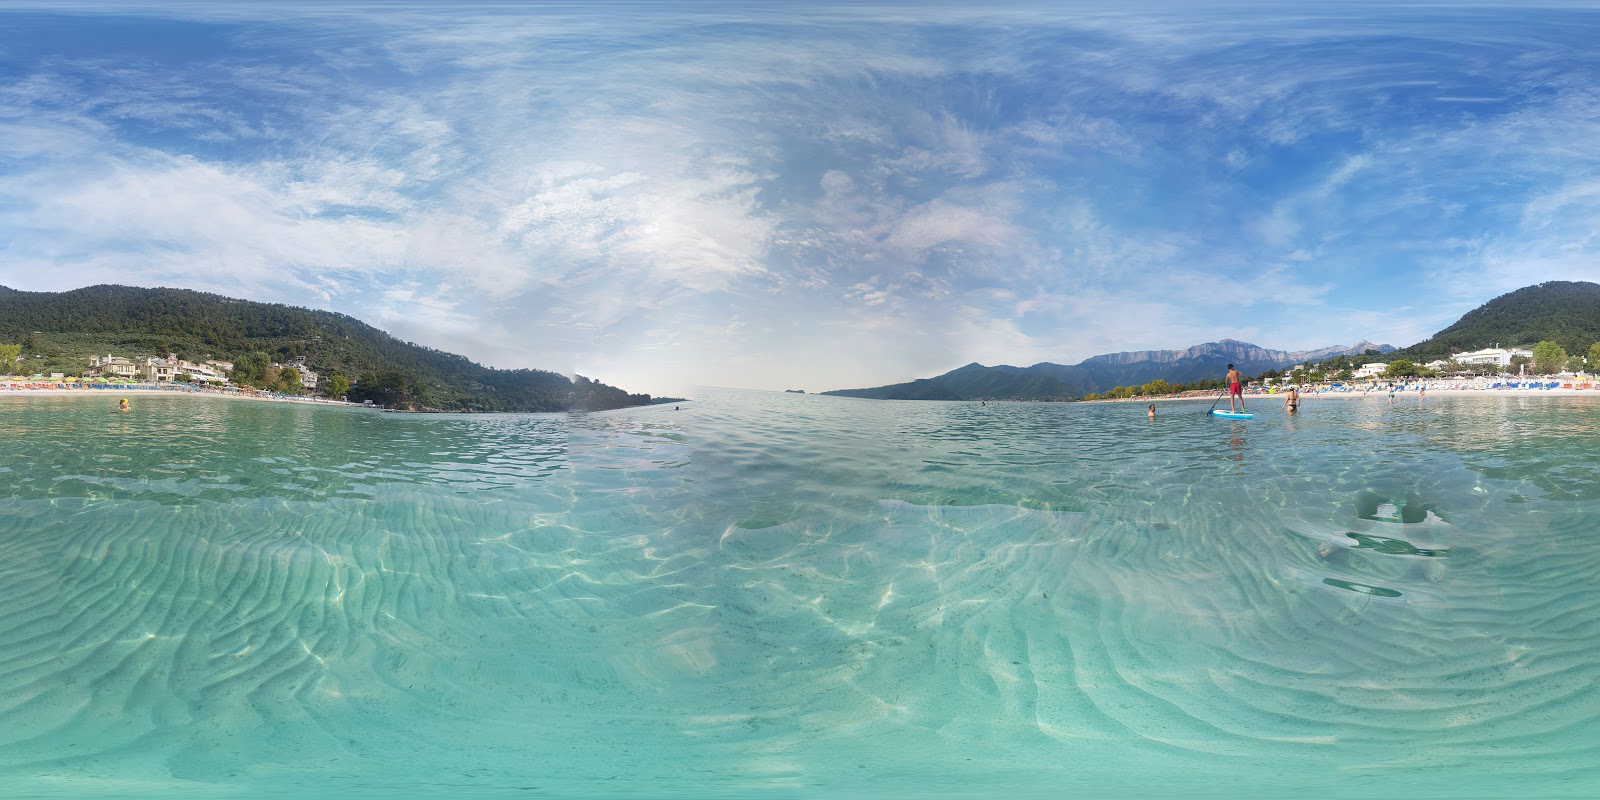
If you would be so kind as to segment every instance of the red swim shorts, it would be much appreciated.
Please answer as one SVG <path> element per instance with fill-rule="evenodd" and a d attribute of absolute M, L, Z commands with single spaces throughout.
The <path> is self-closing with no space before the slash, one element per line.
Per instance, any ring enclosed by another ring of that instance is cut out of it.
<path fill-rule="evenodd" d="M 1235 394 L 1242 395 L 1242 384 L 1236 382 L 1231 384 L 1230 385 L 1230 393 Z"/>

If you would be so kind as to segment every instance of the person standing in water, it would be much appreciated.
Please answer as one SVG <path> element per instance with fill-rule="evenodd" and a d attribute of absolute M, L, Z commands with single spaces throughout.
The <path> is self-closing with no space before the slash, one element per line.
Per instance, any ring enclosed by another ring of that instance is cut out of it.
<path fill-rule="evenodd" d="M 1230 362 L 1225 379 L 1229 394 L 1230 406 L 1230 411 L 1240 412 L 1245 410 L 1242 392 L 1243 386 L 1242 382 L 1243 376 Z M 1235 402 L 1237 398 L 1237 406 Z"/>
<path fill-rule="evenodd" d="M 1151 403 L 1148 409 L 1148 417 L 1153 420 L 1156 416 L 1156 409 L 1155 404 Z"/>
<path fill-rule="evenodd" d="M 120 402 L 118 412 L 126 413 L 130 411 L 130 406 L 128 398 L 123 398 Z"/>
<path fill-rule="evenodd" d="M 1285 404 L 1286 412 L 1292 414 L 1297 412 L 1300 401 L 1300 397 L 1297 387 L 1291 385 L 1286 393 Z"/>

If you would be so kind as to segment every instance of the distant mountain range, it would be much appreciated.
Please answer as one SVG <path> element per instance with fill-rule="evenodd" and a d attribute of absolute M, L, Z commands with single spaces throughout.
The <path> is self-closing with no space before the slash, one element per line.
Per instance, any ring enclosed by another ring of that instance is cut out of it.
<path fill-rule="evenodd" d="M 1571 354 L 1583 354 L 1600 339 L 1600 283 L 1553 281 L 1531 286 L 1494 298 L 1428 339 L 1402 349 L 1365 341 L 1307 351 L 1280 351 L 1227 339 L 1179 350 L 1137 351 L 1094 356 L 1072 365 L 1041 363 L 1029 367 L 968 365 L 935 377 L 881 387 L 830 391 L 823 394 L 866 398 L 964 400 L 984 398 L 1034 400 L 1069 399 L 1160 379 L 1174 384 L 1221 378 L 1228 363 L 1233 363 L 1248 376 L 1345 355 L 1355 364 L 1377 360 L 1376 355 L 1425 362 L 1463 352 L 1495 346 L 1528 348 L 1541 341 L 1554 341 Z"/>
<path fill-rule="evenodd" d="M 1226 339 L 1177 350 L 1131 351 L 1094 356 L 1072 365 L 1044 362 L 1029 367 L 968 365 L 935 377 L 881 387 L 830 391 L 823 394 L 878 399 L 931 399 L 944 400 L 997 399 L 1046 400 L 1075 398 L 1125 385 L 1139 385 L 1159 378 L 1173 384 L 1221 378 L 1230 362 L 1247 375 L 1290 367 L 1339 355 L 1359 356 L 1369 351 L 1387 353 L 1396 350 L 1393 346 L 1362 341 L 1347 346 L 1337 345 L 1306 351 L 1287 351 L 1268 349 L 1249 343 Z"/>

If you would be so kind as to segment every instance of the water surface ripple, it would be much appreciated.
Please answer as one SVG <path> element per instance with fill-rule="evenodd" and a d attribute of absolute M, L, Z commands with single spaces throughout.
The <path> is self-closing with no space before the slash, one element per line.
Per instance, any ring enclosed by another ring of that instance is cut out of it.
<path fill-rule="evenodd" d="M 0 785 L 22 796 L 636 795 L 736 796 L 1036 794 L 1590 796 L 1600 777 L 1599 461 L 1600 407 L 1577 397 L 1310 401 L 1299 419 L 1265 411 L 1248 423 L 1204 418 L 1204 404 L 1165 404 L 1154 422 L 1134 405 L 900 403 L 705 389 L 695 403 L 589 415 L 426 416 L 190 398 L 140 398 L 133 414 L 113 414 L 104 398 L 0 398 L 11 437 L 0 471 Z"/>

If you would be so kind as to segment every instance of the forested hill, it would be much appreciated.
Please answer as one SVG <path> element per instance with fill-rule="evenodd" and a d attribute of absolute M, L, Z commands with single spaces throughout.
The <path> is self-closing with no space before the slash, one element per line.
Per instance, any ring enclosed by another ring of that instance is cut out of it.
<path fill-rule="evenodd" d="M 1468 313 L 1455 323 L 1422 342 L 1395 352 L 1392 356 L 1421 362 L 1447 358 L 1456 353 L 1492 347 L 1531 346 L 1542 341 L 1554 341 L 1569 353 L 1584 353 L 1600 339 L 1600 283 L 1553 281 L 1523 288 L 1496 298 Z"/>
<path fill-rule="evenodd" d="M 95 353 L 139 357 L 172 353 L 195 362 L 211 358 L 241 362 L 264 355 L 272 361 L 287 362 L 299 355 L 325 379 L 337 373 L 353 381 L 351 399 L 370 399 L 380 403 L 447 410 L 514 411 L 555 411 L 573 408 L 601 409 L 650 404 L 650 395 L 634 394 L 580 377 L 576 382 L 556 373 L 535 369 L 501 370 L 483 366 L 459 355 L 405 342 L 347 315 L 276 304 L 260 303 L 187 290 L 100 285 L 61 293 L 19 291 L 0 286 L 0 343 L 21 343 L 31 372 L 79 374 Z"/>

